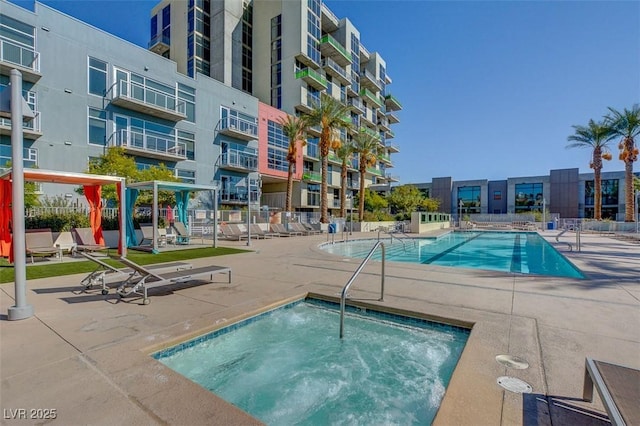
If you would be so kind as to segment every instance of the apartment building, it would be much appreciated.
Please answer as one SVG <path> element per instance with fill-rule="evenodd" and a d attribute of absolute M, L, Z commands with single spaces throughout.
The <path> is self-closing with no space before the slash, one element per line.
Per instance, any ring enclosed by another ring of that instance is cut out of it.
<path fill-rule="evenodd" d="M 339 19 L 319 0 L 223 0 L 219 1 L 199 0 L 164 0 L 156 5 L 151 13 L 149 50 L 176 61 L 178 70 L 190 76 L 207 75 L 227 85 L 251 94 L 267 105 L 290 114 L 308 113 L 320 100 L 320 93 L 327 93 L 349 107 L 354 130 L 340 134 L 343 140 L 349 140 L 361 127 L 378 139 L 384 152 L 374 167 L 369 168 L 365 177 L 366 185 L 383 190 L 399 180 L 388 171 L 394 166 L 390 156 L 400 150 L 392 141 L 394 134 L 390 126 L 399 122 L 397 112 L 403 107 L 389 89 L 392 80 L 387 72 L 387 64 L 379 53 L 369 51 L 362 42 L 358 29 L 346 18 Z M 318 151 L 320 128 L 311 129 L 301 164 L 297 165 L 294 192 L 294 205 L 298 211 L 318 211 L 320 204 L 320 177 L 321 163 Z M 347 188 L 340 188 L 340 164 L 335 155 L 331 154 L 328 181 L 329 185 L 328 204 L 331 210 L 339 208 L 340 191 L 357 192 L 359 180 L 356 161 L 351 162 Z M 260 179 L 264 201 L 273 207 L 284 207 L 283 182 L 276 172 Z M 259 150 L 260 164 L 274 164 L 279 162 L 277 149 Z M 272 126 L 279 127 L 276 121 Z"/>
<path fill-rule="evenodd" d="M 258 100 L 249 94 L 202 74 L 191 77 L 179 71 L 175 62 L 91 26 L 39 3 L 30 11 L 7 1 L 0 0 L 0 90 L 8 86 L 10 69 L 17 69 L 22 73 L 24 98 L 37 117 L 24 125 L 24 165 L 28 167 L 74 172 L 84 172 L 92 158 L 102 155 L 107 147 L 119 146 L 134 157 L 137 167 L 144 168 L 163 163 L 185 182 L 207 184 L 215 180 L 222 182 L 221 199 L 228 204 L 246 205 L 250 192 L 257 203 L 257 187 L 241 183 L 256 182 L 258 174 Z M 0 168 L 11 159 L 11 117 L 4 115 L 0 120 Z M 77 198 L 72 187 L 52 183 L 42 185 L 40 192 L 49 195 L 65 194 L 70 198 Z"/>
<path fill-rule="evenodd" d="M 440 211 L 455 214 L 490 214 L 523 213 L 531 211 L 542 211 L 543 207 L 551 213 L 556 213 L 565 218 L 594 218 L 594 173 L 580 173 L 578 168 L 552 170 L 546 175 L 523 177 L 511 177 L 504 180 L 490 180 L 486 179 L 455 181 L 450 177 L 433 178 L 431 182 L 414 184 L 426 195 L 441 200 Z M 601 172 L 602 194 L 602 219 L 624 220 L 625 206 L 624 171 Z M 639 214 L 640 207 L 636 204 Z M 640 173 L 635 174 L 640 177 Z"/>

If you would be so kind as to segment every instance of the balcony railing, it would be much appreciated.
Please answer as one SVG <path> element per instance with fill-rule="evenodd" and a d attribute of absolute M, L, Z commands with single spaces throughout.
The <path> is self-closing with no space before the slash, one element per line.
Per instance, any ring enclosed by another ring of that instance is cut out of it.
<path fill-rule="evenodd" d="M 380 91 L 382 87 L 379 83 L 379 81 L 373 73 L 366 69 L 363 69 L 360 74 L 361 78 L 360 80 L 362 85 L 366 85 L 374 90 L 379 91 Z"/>
<path fill-rule="evenodd" d="M 250 151 L 250 152 L 234 149 L 230 149 L 220 155 L 219 167 L 223 168 L 244 171 L 257 171 L 258 167 L 258 154 L 254 151 Z"/>
<path fill-rule="evenodd" d="M 360 130 L 373 137 L 377 139 L 381 138 L 380 137 L 379 133 L 365 126 L 364 126 L 360 128 Z"/>
<path fill-rule="evenodd" d="M 115 138 L 113 138 L 113 145 L 122 147 L 126 150 L 136 155 L 144 156 L 159 159 L 166 159 L 175 161 L 186 159 L 186 144 L 178 141 L 169 135 L 163 136 L 142 132 L 123 129 L 115 133 Z"/>
<path fill-rule="evenodd" d="M 365 88 L 362 88 L 359 93 L 361 97 L 365 98 L 377 106 L 382 106 L 381 100 L 374 93 L 369 90 Z"/>
<path fill-rule="evenodd" d="M 362 102 L 359 98 L 349 98 L 348 103 L 352 110 L 356 112 L 364 113 L 367 111 L 366 110 Z"/>
<path fill-rule="evenodd" d="M 376 168 L 367 168 L 367 173 L 374 174 L 372 175 L 382 176 L 383 174 L 384 173 L 380 170 Z"/>
<path fill-rule="evenodd" d="M 386 174 L 386 179 L 391 182 L 399 182 L 400 179 L 399 176 L 388 174 Z"/>
<path fill-rule="evenodd" d="M 385 103 L 387 107 L 388 110 L 393 111 L 397 111 L 402 109 L 402 105 L 400 103 L 393 95 L 389 94 L 388 93 L 385 97 Z"/>
<path fill-rule="evenodd" d="M 320 182 L 322 181 L 321 173 L 309 171 L 304 171 L 303 174 L 303 180 L 307 181 Z"/>
<path fill-rule="evenodd" d="M 248 193 L 246 188 L 237 188 L 239 189 L 231 188 L 223 188 L 220 192 L 221 201 L 229 203 L 242 203 L 246 204 L 248 201 Z"/>
<path fill-rule="evenodd" d="M 41 76 L 40 71 L 40 54 L 35 50 L 21 46 L 5 39 L 0 39 L 0 61 L 3 74 L 9 75 L 9 72 L 12 67 L 5 64 L 11 64 L 17 66 L 23 75 L 23 79 L 30 82 L 37 82 Z"/>
<path fill-rule="evenodd" d="M 320 96 L 307 91 L 305 88 L 301 88 L 301 99 L 300 103 L 296 107 L 297 109 L 307 113 L 311 112 L 314 108 L 320 105 Z"/>
<path fill-rule="evenodd" d="M 178 100 L 176 96 L 158 90 L 139 83 L 122 80 L 113 84 L 107 95 L 109 96 L 113 104 L 150 115 L 177 122 L 186 118 L 186 103 Z"/>
<path fill-rule="evenodd" d="M 323 55 L 330 57 L 343 66 L 351 65 L 351 56 L 347 50 L 334 38 L 329 34 L 325 34 L 320 40 L 320 48 Z"/>
<path fill-rule="evenodd" d="M 42 136 L 41 125 L 40 126 L 41 120 L 40 112 L 36 111 L 33 111 L 34 115 L 34 118 L 27 121 L 23 121 L 23 137 L 27 139 L 33 140 L 37 139 Z M 5 135 L 11 135 L 11 118 L 0 118 L 0 134 Z"/>
<path fill-rule="evenodd" d="M 332 75 L 340 81 L 344 85 L 348 85 L 352 83 L 349 76 L 344 68 L 332 59 L 327 57 L 322 60 L 322 65 L 327 73 Z"/>
<path fill-rule="evenodd" d="M 319 90 L 326 90 L 328 83 L 326 78 L 316 71 L 310 68 L 304 68 L 304 69 L 297 71 L 295 75 L 296 79 L 302 79 L 310 85 L 315 88 Z"/>
<path fill-rule="evenodd" d="M 170 37 L 164 34 L 158 34 L 149 41 L 148 45 L 148 49 L 158 54 L 162 54 L 170 49 Z"/>
<path fill-rule="evenodd" d="M 229 117 L 222 118 L 219 123 L 219 132 L 230 136 L 245 140 L 253 140 L 258 138 L 258 127 L 257 120 L 253 120 L 253 121 L 232 116 L 227 116 Z"/>
<path fill-rule="evenodd" d="M 400 152 L 400 150 L 398 146 L 387 142 L 386 147 L 390 153 L 396 153 Z"/>

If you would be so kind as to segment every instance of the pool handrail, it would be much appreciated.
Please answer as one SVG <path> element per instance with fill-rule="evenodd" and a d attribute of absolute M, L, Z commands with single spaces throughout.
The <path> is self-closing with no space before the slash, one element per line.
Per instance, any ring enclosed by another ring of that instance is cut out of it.
<path fill-rule="evenodd" d="M 346 295 L 348 290 L 366 264 L 370 259 L 378 247 L 381 247 L 382 252 L 381 267 L 381 292 L 379 301 L 384 301 L 384 292 L 385 270 L 385 247 L 383 242 L 377 241 L 371 250 L 354 273 L 350 279 L 342 289 L 340 305 L 340 331 L 339 336 L 342 340 L 344 333 L 344 317 L 346 301 Z"/>

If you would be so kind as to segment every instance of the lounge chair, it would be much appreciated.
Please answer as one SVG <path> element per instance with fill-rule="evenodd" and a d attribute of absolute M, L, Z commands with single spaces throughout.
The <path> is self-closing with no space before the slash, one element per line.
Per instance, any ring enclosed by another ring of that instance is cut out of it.
<path fill-rule="evenodd" d="M 85 251 L 92 252 L 107 249 L 107 253 L 109 248 L 105 245 L 98 244 L 95 240 L 92 229 L 90 228 L 72 228 L 72 234 L 76 243 L 77 250 L 81 251 Z"/>
<path fill-rule="evenodd" d="M 265 231 L 261 228 L 259 224 L 251 224 L 250 226 L 252 236 L 256 235 L 263 238 L 271 238 L 279 235 L 276 233 Z"/>
<path fill-rule="evenodd" d="M 145 224 L 140 224 L 140 229 L 143 235 L 143 238 L 139 244 L 141 246 L 148 245 L 153 246 L 154 234 L 153 225 Z M 165 236 L 161 235 L 159 228 L 156 231 L 157 242 L 158 246 L 166 246 L 167 241 L 166 236 L 166 231 L 164 235 Z"/>
<path fill-rule="evenodd" d="M 288 224 L 292 231 L 300 232 L 304 235 L 316 235 L 321 233 L 321 231 L 313 229 L 307 229 L 302 223 L 296 222 L 292 222 Z"/>
<path fill-rule="evenodd" d="M 85 252 L 80 252 L 80 255 L 93 262 L 97 265 L 96 269 L 81 280 L 81 284 L 85 290 L 93 288 L 93 285 L 100 284 L 103 296 L 109 293 L 108 283 L 121 282 L 126 275 L 124 282 L 130 282 L 136 279 L 138 272 L 131 268 L 117 268 Z M 151 265 L 146 268 L 158 272 L 168 272 L 179 271 L 193 268 L 190 263 L 176 262 L 171 263 Z M 119 280 L 107 280 L 113 277 L 119 277 Z"/>
<path fill-rule="evenodd" d="M 62 253 L 66 252 L 65 251 L 75 257 L 76 248 L 76 244 L 73 239 L 71 232 L 66 232 L 60 232 L 58 236 L 54 242 L 54 246 L 59 247 Z"/>
<path fill-rule="evenodd" d="M 140 275 L 140 279 L 133 282 L 125 282 L 117 288 L 117 294 L 121 297 L 125 297 L 134 294 L 142 296 L 142 301 L 145 306 L 150 303 L 147 292 L 149 288 L 192 281 L 202 277 L 208 277 L 209 281 L 213 281 L 213 275 L 220 273 L 228 273 L 228 282 L 231 283 L 231 268 L 220 266 L 209 266 L 168 273 L 160 274 L 147 268 L 143 267 L 124 257 L 118 257 L 117 260 L 134 270 Z"/>
<path fill-rule="evenodd" d="M 220 229 L 222 234 L 226 239 L 236 241 L 240 241 L 248 238 L 248 234 L 240 231 L 238 227 L 234 227 L 229 224 L 223 224 L 225 225 L 220 225 Z"/>
<path fill-rule="evenodd" d="M 586 358 L 585 363 L 585 371 L 583 393 L 583 400 L 592 402 L 594 385 L 599 394 L 612 425 L 640 425 L 640 370 Z"/>
<path fill-rule="evenodd" d="M 43 255 L 48 256 L 57 255 L 61 261 L 62 257 L 62 250 L 54 245 L 52 233 L 50 229 L 39 229 L 37 230 L 30 230 L 25 233 L 25 242 L 26 252 L 31 258 L 31 263 L 34 264 L 34 255 Z"/>
<path fill-rule="evenodd" d="M 294 236 L 303 235 L 303 233 L 298 231 L 291 231 L 287 230 L 283 224 L 271 224 L 271 231 L 278 234 L 280 236 Z"/>
<path fill-rule="evenodd" d="M 175 231 L 176 235 L 176 244 L 190 244 L 190 235 L 188 230 L 185 225 L 181 222 L 175 221 L 172 226 Z"/>
<path fill-rule="evenodd" d="M 310 231 L 314 231 L 319 234 L 325 233 L 324 232 L 321 228 L 317 228 L 313 226 L 313 225 L 309 223 L 305 223 L 301 222 L 302 226 L 308 230 Z"/>

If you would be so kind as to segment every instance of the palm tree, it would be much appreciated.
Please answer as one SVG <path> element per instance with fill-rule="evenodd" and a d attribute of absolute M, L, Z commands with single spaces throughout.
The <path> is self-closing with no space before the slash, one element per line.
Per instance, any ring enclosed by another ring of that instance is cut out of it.
<path fill-rule="evenodd" d="M 612 138 L 621 137 L 622 139 L 618 146 L 620 153 L 619 157 L 625 164 L 625 222 L 635 222 L 635 210 L 633 179 L 633 163 L 638 159 L 638 147 L 636 146 L 634 138 L 640 134 L 640 104 L 635 104 L 630 110 L 625 109 L 621 112 L 609 107 L 610 114 L 605 117 L 605 123 L 611 128 L 612 134 Z"/>
<path fill-rule="evenodd" d="M 341 175 L 340 184 L 342 189 L 340 196 L 340 217 L 346 217 L 346 201 L 347 179 L 347 173 L 350 160 L 354 151 L 353 145 L 348 142 L 342 144 L 335 152 L 336 156 L 341 160 Z"/>
<path fill-rule="evenodd" d="M 328 224 L 327 187 L 328 159 L 330 148 L 337 149 L 341 143 L 340 138 L 335 135 L 341 128 L 349 128 L 351 124 L 349 108 L 336 99 L 322 92 L 321 97 L 320 105 L 314 106 L 314 108 L 306 117 L 309 126 L 321 125 L 321 134 L 319 143 L 319 147 L 322 164 L 321 175 L 321 197 L 320 201 L 321 217 L 320 222 Z"/>
<path fill-rule="evenodd" d="M 611 138 L 612 132 L 610 128 L 602 123 L 597 123 L 592 120 L 590 120 L 587 126 L 573 125 L 575 133 L 566 138 L 573 143 L 568 144 L 566 148 L 593 148 L 592 159 L 589 166 L 594 170 L 594 219 L 598 220 L 602 220 L 601 209 L 602 205 L 601 194 L 601 171 L 603 166 L 602 159 L 611 160 L 611 155 L 608 151 L 607 145 Z"/>
<path fill-rule="evenodd" d="M 288 171 L 286 195 L 285 212 L 292 212 L 292 202 L 291 202 L 293 186 L 293 175 L 298 153 L 298 148 L 306 145 L 306 133 L 307 125 L 306 121 L 303 117 L 299 117 L 287 115 L 286 117 L 281 118 L 278 122 L 282 127 L 283 134 L 287 137 L 289 141 L 287 157 L 288 165 Z"/>
<path fill-rule="evenodd" d="M 375 165 L 381 152 L 380 140 L 376 136 L 362 128 L 359 131 L 354 137 L 352 141 L 354 151 L 357 155 L 359 159 L 358 163 L 360 179 L 359 192 L 359 221 L 364 221 L 364 203 L 365 199 L 364 195 L 365 187 L 365 175 L 368 167 Z"/>

